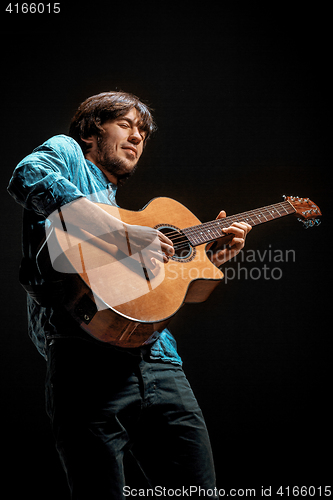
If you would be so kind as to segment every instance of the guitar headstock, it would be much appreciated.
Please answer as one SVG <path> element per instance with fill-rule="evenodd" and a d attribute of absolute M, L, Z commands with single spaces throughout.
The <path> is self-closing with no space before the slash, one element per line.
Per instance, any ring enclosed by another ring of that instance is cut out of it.
<path fill-rule="evenodd" d="M 284 199 L 290 203 L 296 212 L 299 216 L 298 220 L 304 224 L 305 228 L 312 227 L 320 224 L 321 222 L 317 217 L 322 215 L 320 210 L 318 206 L 312 202 L 309 198 L 303 198 L 283 195 Z"/>

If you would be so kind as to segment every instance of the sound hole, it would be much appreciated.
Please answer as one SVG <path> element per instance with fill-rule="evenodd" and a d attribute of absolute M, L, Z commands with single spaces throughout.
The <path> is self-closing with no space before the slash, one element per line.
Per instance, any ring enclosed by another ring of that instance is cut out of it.
<path fill-rule="evenodd" d="M 184 260 L 188 261 L 193 259 L 195 254 L 195 249 L 191 245 L 188 239 L 182 232 L 179 228 L 169 225 L 159 225 L 154 227 L 167 236 L 173 243 L 175 251 L 174 256 L 170 259 L 177 260 Z"/>

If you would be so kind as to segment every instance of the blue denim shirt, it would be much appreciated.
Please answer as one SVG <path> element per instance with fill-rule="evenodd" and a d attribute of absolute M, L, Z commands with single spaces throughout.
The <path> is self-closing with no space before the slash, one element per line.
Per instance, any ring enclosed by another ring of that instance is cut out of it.
<path fill-rule="evenodd" d="M 65 135 L 56 135 L 37 148 L 17 165 L 9 184 L 8 191 L 18 203 L 24 207 L 23 228 L 23 256 L 34 263 L 38 246 L 45 234 L 45 225 L 50 223 L 48 217 L 58 208 L 83 196 L 88 198 L 92 201 L 115 205 L 116 186 L 110 182 L 99 168 L 91 162 L 86 160 L 78 143 L 73 139 Z M 66 327 L 60 313 L 56 308 L 40 306 L 28 295 L 28 321 L 29 335 L 42 355 L 46 356 L 45 345 L 46 337 L 61 336 Z M 153 343 L 149 345 L 151 359 L 156 359 L 181 365 L 182 361 L 177 352 L 175 339 L 168 329 L 164 329 Z M 38 280 L 37 275 L 33 279 Z"/>

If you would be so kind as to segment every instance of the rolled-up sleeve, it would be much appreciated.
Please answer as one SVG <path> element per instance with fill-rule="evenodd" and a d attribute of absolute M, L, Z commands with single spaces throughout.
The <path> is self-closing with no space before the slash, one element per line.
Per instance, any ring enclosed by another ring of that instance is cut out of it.
<path fill-rule="evenodd" d="M 77 162 L 77 155 L 81 153 L 77 149 L 75 145 L 70 142 L 73 140 L 65 136 L 58 136 L 52 140 L 48 141 L 38 148 L 20 162 L 15 169 L 9 184 L 8 189 L 9 194 L 20 204 L 27 210 L 32 210 L 46 218 L 58 208 L 78 198 L 85 196 L 82 193 L 71 180 L 75 177 L 75 169 Z"/>

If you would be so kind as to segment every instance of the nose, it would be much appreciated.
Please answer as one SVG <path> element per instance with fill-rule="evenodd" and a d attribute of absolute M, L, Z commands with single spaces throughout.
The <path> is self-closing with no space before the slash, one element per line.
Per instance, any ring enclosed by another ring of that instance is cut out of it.
<path fill-rule="evenodd" d="M 136 129 L 132 129 L 131 133 L 128 140 L 132 143 L 136 145 L 141 144 L 139 143 L 143 141 L 143 139 L 140 133 L 139 134 L 139 129 L 135 128 Z"/>

